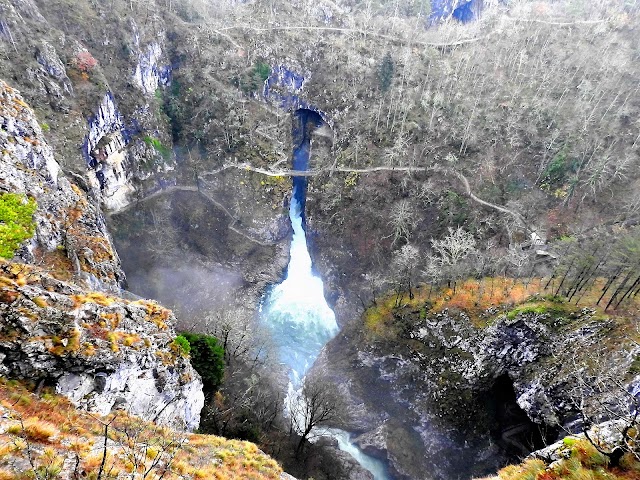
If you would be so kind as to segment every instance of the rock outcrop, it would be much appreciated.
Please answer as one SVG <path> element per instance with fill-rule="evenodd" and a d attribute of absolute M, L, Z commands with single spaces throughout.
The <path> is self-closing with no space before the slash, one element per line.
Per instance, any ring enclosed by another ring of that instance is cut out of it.
<path fill-rule="evenodd" d="M 124 276 L 99 206 L 84 192 L 61 173 L 61 169 L 44 137 L 33 111 L 16 91 L 0 80 L 0 192 L 19 193 L 37 201 L 34 238 L 24 241 L 15 256 L 16 263 L 1 261 L 0 270 L 0 375 L 45 384 L 54 384 L 58 392 L 65 395 L 77 406 L 103 414 L 121 408 L 145 419 L 189 429 L 197 428 L 204 399 L 200 378 L 173 343 L 175 318 L 171 312 L 151 302 L 131 302 L 95 291 L 119 292 Z M 105 112 L 115 113 L 106 106 Z"/>
<path fill-rule="evenodd" d="M 144 419 L 188 429 L 197 429 L 204 400 L 200 378 L 174 341 L 176 335 L 172 327 L 175 319 L 171 312 L 150 301 L 129 301 L 96 292 L 87 292 L 72 284 L 55 279 L 44 271 L 27 265 L 1 261 L 0 270 L 0 375 L 55 386 L 57 392 L 66 396 L 77 406 L 104 415 L 115 409 L 123 409 Z"/>
<path fill-rule="evenodd" d="M 35 236 L 31 241 L 18 251 L 17 256 L 23 262 L 49 265 L 55 275 L 68 277 L 71 273 L 79 284 L 93 289 L 118 290 L 124 278 L 119 259 L 112 244 L 101 210 L 83 191 L 60 174 L 61 169 L 43 135 L 42 129 L 37 120 L 33 111 L 24 101 L 19 93 L 0 80 L 0 191 L 23 194 L 35 199 L 38 205 L 34 218 L 36 223 Z"/>
<path fill-rule="evenodd" d="M 97 202 L 110 211 L 118 210 L 130 203 L 135 194 L 158 188 L 158 181 L 166 183 L 175 181 L 170 171 L 175 167 L 166 117 L 161 112 L 158 89 L 168 86 L 171 73 L 167 53 L 161 48 L 167 35 L 160 15 L 154 15 L 137 26 L 135 13 L 122 19 L 120 6 L 75 2 L 73 7 L 74 19 L 70 22 L 59 6 L 46 2 L 27 0 L 16 2 L 5 0 L 0 2 L 0 32 L 2 56 L 0 63 L 3 79 L 21 91 L 24 98 L 37 110 L 49 143 L 56 152 L 58 161 L 66 171 L 84 178 Z M 134 86 L 138 86 L 145 94 L 140 93 Z"/>
<path fill-rule="evenodd" d="M 393 326 L 398 332 L 397 338 L 376 340 L 359 325 L 348 326 L 329 345 L 315 368 L 323 370 L 338 382 L 347 385 L 351 402 L 358 411 L 356 422 L 344 427 L 363 433 L 354 441 L 368 453 L 386 459 L 397 478 L 450 478 L 454 476 L 485 475 L 555 439 L 563 431 L 581 431 L 580 412 L 575 408 L 579 389 L 589 389 L 588 382 L 603 385 L 588 391 L 592 401 L 625 408 L 620 402 L 623 395 L 618 384 L 625 383 L 632 390 L 637 383 L 632 365 L 640 350 L 627 334 L 630 325 L 622 318 L 598 316 L 593 310 L 552 304 L 547 309 L 523 306 L 505 314 L 488 312 L 487 326 L 479 328 L 463 312 L 443 311 L 420 315 L 419 311 L 397 311 Z M 353 372 L 340 379 L 337 372 Z"/>

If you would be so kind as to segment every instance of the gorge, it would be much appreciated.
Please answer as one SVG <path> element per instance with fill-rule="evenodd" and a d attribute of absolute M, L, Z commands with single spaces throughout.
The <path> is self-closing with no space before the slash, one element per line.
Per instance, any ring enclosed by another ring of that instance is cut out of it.
<path fill-rule="evenodd" d="M 290 249 L 290 257 L 285 280 L 270 288 L 261 307 L 261 321 L 267 325 L 277 346 L 280 360 L 289 370 L 289 384 L 284 406 L 287 416 L 297 415 L 302 418 L 290 420 L 296 427 L 304 429 L 312 419 L 303 392 L 305 376 L 328 341 L 338 333 L 339 329 L 333 312 L 325 300 L 322 280 L 314 273 L 307 245 L 304 227 L 304 208 L 306 201 L 307 177 L 293 177 L 289 213 L 293 234 Z M 319 114 L 313 111 L 298 109 L 293 116 L 293 139 L 294 145 L 292 166 L 295 171 L 307 171 L 311 147 L 311 135 L 314 129 L 322 126 L 323 122 Z M 335 437 L 340 448 L 350 454 L 367 470 L 374 474 L 374 480 L 385 480 L 389 478 L 381 461 L 367 455 L 351 442 L 349 433 L 334 428 L 330 429 L 319 425 L 315 429 L 315 435 Z"/>
<path fill-rule="evenodd" d="M 130 447 L 138 460 L 150 438 L 166 478 L 287 478 L 282 469 L 302 480 L 445 480 L 500 476 L 501 480 L 577 480 L 602 474 L 617 480 L 637 474 L 640 389 L 640 166 L 639 84 L 640 8 L 637 1 L 531 0 L 334 1 L 126 0 L 0 0 L 0 253 L 0 425 L 0 441 L 21 447 L 40 409 L 61 425 L 32 449 L 0 449 L 0 479 L 18 480 L 20 469 L 35 477 L 62 462 L 61 478 L 76 478 L 73 460 L 95 478 L 102 459 L 125 459 Z M 317 393 L 333 413 L 317 425 L 293 416 Z M 141 441 L 128 448 L 123 415 L 139 415 Z M 92 450 L 68 450 L 70 435 Z M 216 360 L 202 366 L 203 345 Z M 120 477 L 137 475 L 122 461 Z M 174 458 L 166 448 L 181 445 Z"/>

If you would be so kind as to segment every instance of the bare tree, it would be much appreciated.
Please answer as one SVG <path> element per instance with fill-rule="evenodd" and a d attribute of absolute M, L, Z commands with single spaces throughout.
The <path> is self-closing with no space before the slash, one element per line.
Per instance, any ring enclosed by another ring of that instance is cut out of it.
<path fill-rule="evenodd" d="M 306 377 L 298 394 L 289 394 L 288 408 L 291 424 L 291 432 L 297 433 L 300 437 L 296 449 L 297 454 L 302 452 L 305 444 L 311 437 L 315 428 L 346 420 L 347 407 L 343 397 L 333 384 L 324 378 L 314 377 Z"/>
<path fill-rule="evenodd" d="M 628 363 L 623 357 L 637 358 L 638 346 L 633 347 L 629 350 L 622 349 L 620 357 L 614 361 L 605 346 L 593 346 L 589 340 L 585 339 L 574 343 L 574 350 L 570 355 L 569 364 L 571 369 L 568 384 L 572 386 L 569 391 L 569 403 L 579 416 L 580 429 L 590 443 L 602 454 L 608 458 L 611 466 L 616 467 L 624 454 L 629 453 L 640 461 L 639 429 L 640 425 L 640 392 L 637 387 L 625 380 L 624 368 L 628 368 Z M 610 420 L 610 425 L 619 436 L 614 445 L 599 437 L 593 427 Z M 590 352 L 586 356 L 585 351 Z"/>
<path fill-rule="evenodd" d="M 392 270 L 396 279 L 396 305 L 398 306 L 405 291 L 409 294 L 410 299 L 414 298 L 412 287 L 415 285 L 419 271 L 420 257 L 418 248 L 407 243 L 393 254 L 392 265 Z"/>
<path fill-rule="evenodd" d="M 385 238 L 393 238 L 392 245 L 401 240 L 408 241 L 412 232 L 416 225 L 415 213 L 411 204 L 408 200 L 404 199 L 395 203 L 391 208 L 391 219 L 387 224 L 393 228 L 392 233 Z"/>
<path fill-rule="evenodd" d="M 432 239 L 432 247 L 436 254 L 441 265 L 446 266 L 456 265 L 476 250 L 476 241 L 472 234 L 466 231 L 461 227 L 454 229 L 449 227 L 449 233 L 444 239 L 440 240 Z"/>
<path fill-rule="evenodd" d="M 453 281 L 453 286 L 455 290 L 456 281 L 466 275 L 469 270 L 463 261 L 476 252 L 476 241 L 472 234 L 461 227 L 454 229 L 449 226 L 449 234 L 440 240 L 432 239 L 432 248 L 435 254 L 430 257 L 430 262 L 434 268 L 439 267 L 442 271 L 442 275 L 450 285 Z"/>

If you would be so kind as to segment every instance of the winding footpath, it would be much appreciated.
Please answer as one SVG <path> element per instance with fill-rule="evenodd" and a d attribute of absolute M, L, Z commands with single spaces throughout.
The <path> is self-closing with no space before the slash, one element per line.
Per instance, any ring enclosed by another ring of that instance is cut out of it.
<path fill-rule="evenodd" d="M 239 218 L 230 211 L 221 203 L 204 190 L 202 186 L 206 187 L 206 182 L 203 178 L 217 175 L 226 170 L 235 169 L 248 171 L 272 177 L 312 177 L 324 174 L 331 174 L 335 172 L 365 174 L 380 172 L 409 173 L 414 172 L 428 172 L 441 173 L 445 175 L 451 174 L 458 178 L 463 186 L 464 194 L 477 203 L 513 217 L 528 233 L 535 232 L 527 223 L 522 215 L 505 207 L 491 203 L 480 198 L 473 193 L 469 182 L 465 175 L 451 168 L 439 166 L 428 167 L 410 166 L 382 166 L 362 168 L 334 167 L 302 171 L 303 170 L 281 169 L 275 170 L 258 167 L 245 163 L 229 163 L 216 170 L 200 173 L 198 182 L 202 185 L 174 185 L 154 191 L 143 197 L 137 199 L 120 210 L 113 212 L 109 215 L 117 215 L 125 212 L 141 204 L 163 195 L 179 191 L 197 192 L 226 214 L 231 220 L 228 228 L 252 242 L 264 246 L 274 246 L 277 242 L 262 240 L 238 228 Z"/>

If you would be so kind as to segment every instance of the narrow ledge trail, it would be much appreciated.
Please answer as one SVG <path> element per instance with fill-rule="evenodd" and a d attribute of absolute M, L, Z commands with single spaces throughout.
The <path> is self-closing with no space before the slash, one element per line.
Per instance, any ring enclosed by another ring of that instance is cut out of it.
<path fill-rule="evenodd" d="M 451 174 L 457 177 L 463 185 L 464 194 L 477 203 L 513 217 L 522 227 L 530 233 L 536 232 L 528 224 L 522 215 L 505 207 L 488 202 L 480 198 L 473 193 L 469 182 L 465 175 L 460 172 L 450 168 L 439 166 L 426 167 L 410 166 L 383 166 L 359 168 L 336 167 L 303 171 L 288 169 L 273 170 L 252 166 L 246 163 L 229 163 L 216 170 L 203 172 L 198 175 L 198 186 L 190 185 L 173 185 L 155 191 L 138 199 L 121 209 L 110 213 L 110 215 L 117 215 L 125 212 L 141 204 L 163 195 L 179 191 L 197 192 L 225 213 L 232 220 L 228 228 L 252 242 L 264 246 L 274 246 L 277 242 L 261 240 L 238 228 L 239 218 L 204 190 L 200 185 L 206 186 L 206 182 L 203 178 L 214 176 L 226 170 L 235 169 L 253 172 L 272 177 L 312 177 L 324 174 L 341 173 L 349 173 L 366 174 L 380 172 L 396 172 L 400 173 L 423 172 L 438 172 L 446 175 Z"/>

